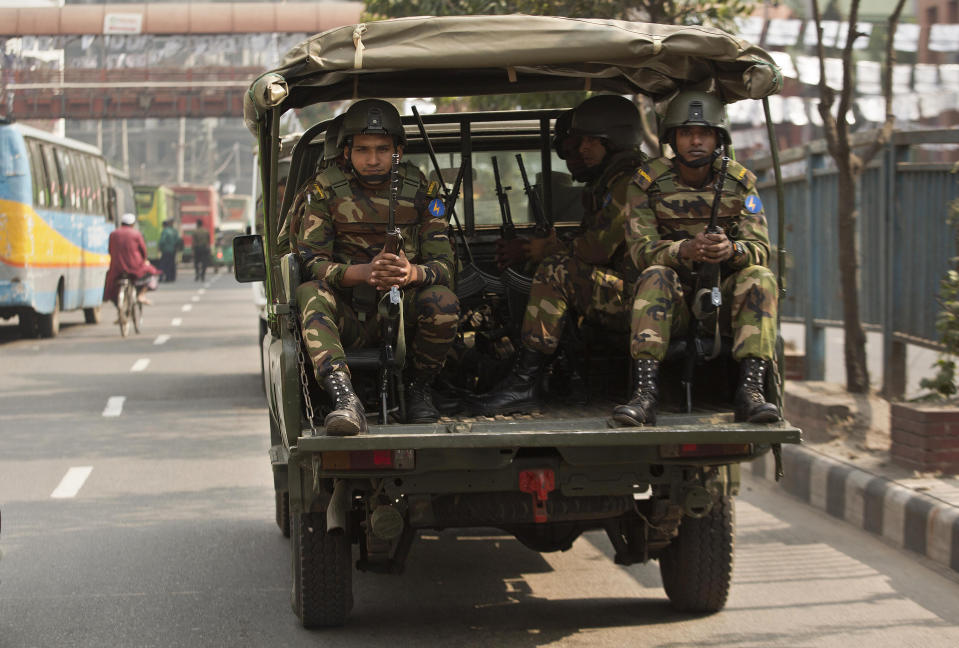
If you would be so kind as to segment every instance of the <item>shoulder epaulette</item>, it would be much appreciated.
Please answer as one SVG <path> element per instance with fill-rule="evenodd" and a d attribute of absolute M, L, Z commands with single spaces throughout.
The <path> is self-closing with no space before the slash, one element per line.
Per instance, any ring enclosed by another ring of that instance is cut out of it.
<path fill-rule="evenodd" d="M 639 166 L 633 176 L 633 181 L 644 191 L 649 189 L 657 180 L 672 168 L 667 158 L 656 158 L 648 160 Z"/>
<path fill-rule="evenodd" d="M 321 171 L 316 177 L 314 183 L 318 187 L 325 190 L 323 198 L 333 196 L 337 198 L 344 198 L 352 196 L 349 180 L 341 167 L 337 164 L 332 164 Z"/>
<path fill-rule="evenodd" d="M 745 188 L 750 188 L 755 185 L 756 175 L 735 160 L 730 160 L 727 167 L 726 175 L 740 184 Z"/>

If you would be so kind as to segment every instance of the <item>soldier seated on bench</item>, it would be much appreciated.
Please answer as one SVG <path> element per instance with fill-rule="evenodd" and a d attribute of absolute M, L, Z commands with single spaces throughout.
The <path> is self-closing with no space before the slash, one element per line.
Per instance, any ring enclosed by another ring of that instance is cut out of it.
<path fill-rule="evenodd" d="M 472 413 L 486 416 L 527 412 L 539 406 L 539 378 L 557 350 L 570 309 L 605 327 L 625 330 L 632 293 L 631 284 L 637 274 L 625 248 L 626 191 L 633 173 L 646 157 L 640 152 L 641 126 L 639 113 L 632 101 L 616 95 L 597 95 L 586 100 L 572 111 L 568 132 L 563 133 L 563 115 L 557 120 L 556 149 L 566 161 L 573 178 L 587 183 L 583 191 L 584 216 L 575 235 L 568 244 L 553 236 L 539 241 L 537 253 L 531 241 L 529 256 L 541 260 L 535 270 L 521 330 L 521 349 L 510 374 L 488 393 L 472 400 L 468 405 Z"/>
<path fill-rule="evenodd" d="M 731 144 L 723 105 L 714 96 L 701 92 L 682 92 L 670 102 L 660 128 L 660 142 L 671 145 L 676 157 L 651 160 L 638 169 L 626 195 L 630 208 L 626 236 L 629 253 L 641 272 L 632 307 L 630 352 L 634 365 L 636 391 L 629 403 L 614 407 L 614 420 L 625 425 L 656 424 L 658 366 L 664 360 L 671 336 L 680 334 L 695 324 L 686 299 L 694 291 L 691 274 L 695 264 L 720 264 L 722 305 L 719 314 L 719 323 L 731 323 L 733 338 L 732 357 L 740 363 L 740 381 L 735 398 L 735 420 L 766 424 L 780 420 L 779 409 L 765 400 L 765 381 L 773 362 L 777 332 L 778 289 L 775 276 L 767 266 L 770 252 L 767 224 L 755 185 L 756 176 L 737 162 L 726 159 L 725 176 L 719 183 L 726 147 Z M 718 233 L 706 233 L 714 201 L 718 201 Z"/>
<path fill-rule="evenodd" d="M 453 270 L 453 255 L 444 218 L 445 206 L 416 166 L 401 162 L 394 222 L 403 235 L 403 246 L 398 255 L 383 252 L 390 202 L 390 174 L 393 151 L 402 154 L 406 139 L 398 111 L 388 102 L 369 98 L 352 104 L 343 116 L 338 147 L 343 150 L 346 165 L 331 165 L 303 190 L 309 194 L 299 201 L 301 213 L 292 216 L 299 225 L 290 242 L 311 278 L 296 289 L 296 302 L 300 311 L 304 343 L 314 365 L 317 380 L 334 402 L 334 409 L 325 419 L 326 435 L 352 435 L 367 432 L 363 405 L 354 392 L 343 349 L 370 346 L 379 343 L 383 324 L 376 310 L 380 295 L 394 285 L 402 289 L 406 322 L 413 333 L 409 353 L 412 365 L 411 384 L 408 390 L 407 422 L 435 422 L 439 417 L 429 386 L 442 367 L 456 334 L 460 304 L 450 287 Z"/>

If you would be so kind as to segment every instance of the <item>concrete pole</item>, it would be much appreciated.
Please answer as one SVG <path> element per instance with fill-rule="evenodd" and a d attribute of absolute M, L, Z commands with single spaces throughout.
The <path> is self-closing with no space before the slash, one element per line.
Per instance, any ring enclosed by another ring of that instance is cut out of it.
<path fill-rule="evenodd" d="M 177 143 L 177 173 L 176 177 L 178 185 L 184 185 L 185 163 L 185 140 L 186 118 L 181 116 L 179 123 L 179 131 Z"/>
<path fill-rule="evenodd" d="M 127 119 L 123 118 L 121 122 L 122 156 L 123 171 L 129 176 L 129 151 L 128 126 Z"/>

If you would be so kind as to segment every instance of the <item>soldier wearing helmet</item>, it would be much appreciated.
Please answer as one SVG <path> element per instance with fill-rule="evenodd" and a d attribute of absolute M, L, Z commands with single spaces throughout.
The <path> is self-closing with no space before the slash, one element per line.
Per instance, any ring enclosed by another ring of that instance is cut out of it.
<path fill-rule="evenodd" d="M 299 225 L 290 242 L 312 280 L 302 283 L 295 293 L 300 310 L 304 341 L 314 366 L 318 382 L 336 403 L 326 419 L 327 435 L 352 435 L 367 431 L 363 406 L 353 389 L 343 348 L 377 343 L 382 329 L 377 311 L 378 294 L 395 285 L 403 289 L 405 321 L 411 323 L 409 351 L 412 381 L 408 391 L 408 422 L 434 422 L 440 416 L 432 400 L 430 385 L 439 372 L 456 333 L 460 307 L 451 287 L 453 255 L 443 214 L 445 206 L 437 197 L 437 183 L 430 184 L 414 164 L 400 162 L 395 218 L 404 240 L 399 255 L 382 252 L 389 213 L 391 161 L 394 153 L 401 157 L 406 139 L 399 113 L 389 102 L 369 98 L 352 104 L 345 114 L 336 142 L 344 157 L 344 165 L 331 164 L 310 183 L 296 219 Z"/>
<path fill-rule="evenodd" d="M 317 166 L 317 180 L 330 184 L 346 180 L 342 170 L 346 163 L 342 153 L 342 148 L 338 146 L 339 134 L 344 115 L 340 114 L 332 119 L 324 132 L 324 144 L 323 153 Z M 309 184 L 296 194 L 289 209 L 290 218 L 283 218 L 277 240 L 279 249 L 295 252 L 291 247 L 290 232 L 296 232 L 299 227 L 298 216 L 303 213 L 302 204 L 310 194 Z M 289 173 L 290 160 L 281 160 L 280 164 L 286 163 L 286 173 L 281 167 L 278 185 L 278 201 L 282 205 L 282 195 Z"/>
<path fill-rule="evenodd" d="M 740 382 L 735 396 L 736 420 L 757 423 L 775 422 L 781 419 L 776 405 L 766 401 L 764 389 L 774 360 L 778 302 L 777 281 L 768 266 L 770 248 L 767 224 L 755 185 L 757 177 L 743 166 L 725 157 L 726 149 L 731 143 L 722 103 L 705 92 L 687 91 L 679 93 L 668 105 L 660 127 L 660 142 L 671 146 L 676 156 L 650 160 L 636 171 L 627 193 L 630 214 L 626 232 L 628 250 L 641 273 L 632 306 L 630 352 L 634 362 L 636 391 L 628 403 L 614 408 L 614 419 L 625 425 L 655 424 L 659 364 L 664 359 L 671 336 L 696 325 L 693 317 L 733 335 L 732 357 L 740 364 Z M 693 272 L 703 264 L 719 264 L 722 308 L 707 315 L 690 308 L 688 301 L 695 287 Z M 717 201 L 719 233 L 706 233 L 714 201 Z"/>
<path fill-rule="evenodd" d="M 511 373 L 489 393 L 474 400 L 471 406 L 473 413 L 487 415 L 527 412 L 537 407 L 539 377 L 557 350 L 570 309 L 605 328 L 626 332 L 628 323 L 627 312 L 632 300 L 632 286 L 638 274 L 627 252 L 625 243 L 626 193 L 633 173 L 647 158 L 640 152 L 641 126 L 638 110 L 630 100 L 616 95 L 597 95 L 584 101 L 572 111 L 567 134 L 562 133 L 563 122 L 558 120 L 554 142 L 574 176 L 587 182 L 583 192 L 584 216 L 573 238 L 568 242 L 552 237 L 531 242 L 529 256 L 537 263 L 521 331 L 521 349 Z"/>

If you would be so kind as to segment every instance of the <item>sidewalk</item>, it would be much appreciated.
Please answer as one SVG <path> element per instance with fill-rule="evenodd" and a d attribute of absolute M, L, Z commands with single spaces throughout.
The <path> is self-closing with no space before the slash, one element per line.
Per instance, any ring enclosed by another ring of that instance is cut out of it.
<path fill-rule="evenodd" d="M 893 464 L 890 457 L 889 403 L 875 395 L 863 396 L 847 394 L 843 386 L 834 383 L 793 381 L 787 383 L 784 406 L 787 420 L 803 430 L 803 446 L 783 446 L 784 478 L 780 484 L 786 491 L 815 507 L 879 536 L 896 545 L 915 552 L 959 573 L 959 475 L 920 474 Z M 772 454 L 768 454 L 745 467 L 754 477 L 775 480 L 775 466 Z"/>

